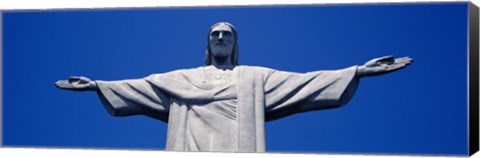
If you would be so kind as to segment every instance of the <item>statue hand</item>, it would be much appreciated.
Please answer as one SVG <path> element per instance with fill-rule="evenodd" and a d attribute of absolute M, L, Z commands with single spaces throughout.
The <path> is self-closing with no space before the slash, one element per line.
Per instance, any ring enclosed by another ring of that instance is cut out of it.
<path fill-rule="evenodd" d="M 404 57 L 396 59 L 392 56 L 386 56 L 384 57 L 376 58 L 369 61 L 363 65 L 358 67 L 357 72 L 357 76 L 361 77 L 366 76 L 374 76 L 381 75 L 395 71 L 399 70 L 405 67 L 413 62 L 413 59 L 409 57 Z"/>
<path fill-rule="evenodd" d="M 95 91 L 97 88 L 96 83 L 88 78 L 84 77 L 80 77 L 74 76 L 72 77 L 71 77 L 67 80 L 60 80 L 55 83 L 55 86 L 61 89 L 71 90 L 76 91 L 89 91 L 87 90 Z"/>

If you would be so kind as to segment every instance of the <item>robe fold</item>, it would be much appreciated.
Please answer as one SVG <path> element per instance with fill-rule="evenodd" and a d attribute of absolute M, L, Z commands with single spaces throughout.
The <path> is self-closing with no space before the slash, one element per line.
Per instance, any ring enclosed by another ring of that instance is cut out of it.
<path fill-rule="evenodd" d="M 320 71 L 305 73 L 298 73 L 279 71 L 267 68 L 251 66 L 236 66 L 232 71 L 231 79 L 220 86 L 213 87 L 206 78 L 204 67 L 189 69 L 178 70 L 160 74 L 155 74 L 140 79 L 113 81 L 97 81 L 99 97 L 108 112 L 114 116 L 145 115 L 168 123 L 167 140 L 166 150 L 185 151 L 261 152 L 265 152 L 265 145 L 264 122 L 273 120 L 297 113 L 337 107 L 346 104 L 353 95 L 358 85 L 358 80 L 355 76 L 357 65 L 345 69 L 330 71 Z"/>

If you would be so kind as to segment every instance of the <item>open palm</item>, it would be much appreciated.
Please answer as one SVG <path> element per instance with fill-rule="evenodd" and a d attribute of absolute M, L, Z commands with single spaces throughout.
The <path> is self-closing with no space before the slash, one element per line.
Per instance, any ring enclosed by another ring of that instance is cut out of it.
<path fill-rule="evenodd" d="M 96 84 L 88 78 L 84 77 L 80 77 L 74 76 L 72 77 L 71 77 L 67 80 L 60 80 L 55 83 L 55 86 L 59 88 L 68 90 L 79 91 L 95 90 L 96 88 Z"/>
<path fill-rule="evenodd" d="M 399 70 L 404 68 L 413 62 L 413 59 L 409 57 L 404 57 L 395 59 L 393 56 L 383 56 L 385 57 L 376 58 L 371 60 L 367 62 L 363 65 L 358 67 L 357 74 L 357 75 L 361 77 L 366 76 L 374 76 L 381 75 Z"/>

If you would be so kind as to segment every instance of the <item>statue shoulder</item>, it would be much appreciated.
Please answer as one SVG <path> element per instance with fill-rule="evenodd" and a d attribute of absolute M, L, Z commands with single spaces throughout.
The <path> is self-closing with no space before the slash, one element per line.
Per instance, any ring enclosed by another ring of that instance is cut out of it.
<path fill-rule="evenodd" d="M 201 68 L 203 67 L 195 67 L 197 68 L 193 68 L 179 69 L 170 71 L 162 73 L 154 73 L 148 76 L 147 78 L 151 78 L 166 77 L 175 77 L 190 76 L 194 75 L 192 76 L 198 75 L 199 72 L 201 72 Z"/>
<path fill-rule="evenodd" d="M 242 75 L 256 76 L 260 76 L 265 80 L 266 80 L 277 70 L 269 68 L 260 66 L 253 66 L 241 65 L 243 66 L 238 66 L 236 69 L 238 68 L 240 70 L 237 70 L 245 73 L 247 73 Z"/>
<path fill-rule="evenodd" d="M 242 69 L 244 69 L 248 71 L 255 72 L 270 73 L 277 70 L 269 68 L 266 67 L 258 66 L 240 65 L 241 66 L 239 66 L 237 66 L 237 68 Z"/>

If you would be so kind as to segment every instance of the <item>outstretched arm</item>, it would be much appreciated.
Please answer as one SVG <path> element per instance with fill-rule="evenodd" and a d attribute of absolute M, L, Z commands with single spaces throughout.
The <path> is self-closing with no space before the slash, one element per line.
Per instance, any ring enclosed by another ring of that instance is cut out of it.
<path fill-rule="evenodd" d="M 347 103 L 353 95 L 358 85 L 359 78 L 366 76 L 374 76 L 381 75 L 402 69 L 413 62 L 412 58 L 406 57 L 395 59 L 392 55 L 373 59 L 361 66 L 355 66 L 345 69 L 330 71 L 317 71 L 304 74 L 276 71 L 270 74 L 265 84 L 265 109 L 267 121 L 273 120 L 297 113 L 339 107 Z"/>
<path fill-rule="evenodd" d="M 408 57 L 404 57 L 395 59 L 392 55 L 388 56 L 373 59 L 369 61 L 363 65 L 358 67 L 356 75 L 358 78 L 366 76 L 376 76 L 385 74 L 399 70 L 404 68 L 413 62 L 413 58 Z"/>
<path fill-rule="evenodd" d="M 111 81 L 93 81 L 85 77 L 78 77 L 74 76 L 69 78 L 68 80 L 60 80 L 55 83 L 55 86 L 61 89 L 76 91 L 96 91 L 102 103 L 109 113 L 114 116 L 124 116 L 141 114 L 144 115 L 167 122 L 170 102 L 170 97 L 166 95 L 157 87 L 149 82 L 147 78 L 127 80 Z"/>
<path fill-rule="evenodd" d="M 277 119 L 297 113 L 318 110 L 340 107 L 341 105 L 345 105 L 353 95 L 358 85 L 358 79 L 356 76 L 357 66 L 354 66 L 344 69 L 329 71 L 318 71 L 301 74 L 302 73 L 296 73 L 280 71 L 273 71 L 265 82 L 265 106 L 266 120 L 268 121 Z"/>
<path fill-rule="evenodd" d="M 73 76 L 66 80 L 61 80 L 57 81 L 54 85 L 59 88 L 62 89 L 76 91 L 96 91 L 98 88 L 96 82 L 89 79 L 90 78 L 84 77 Z"/>

